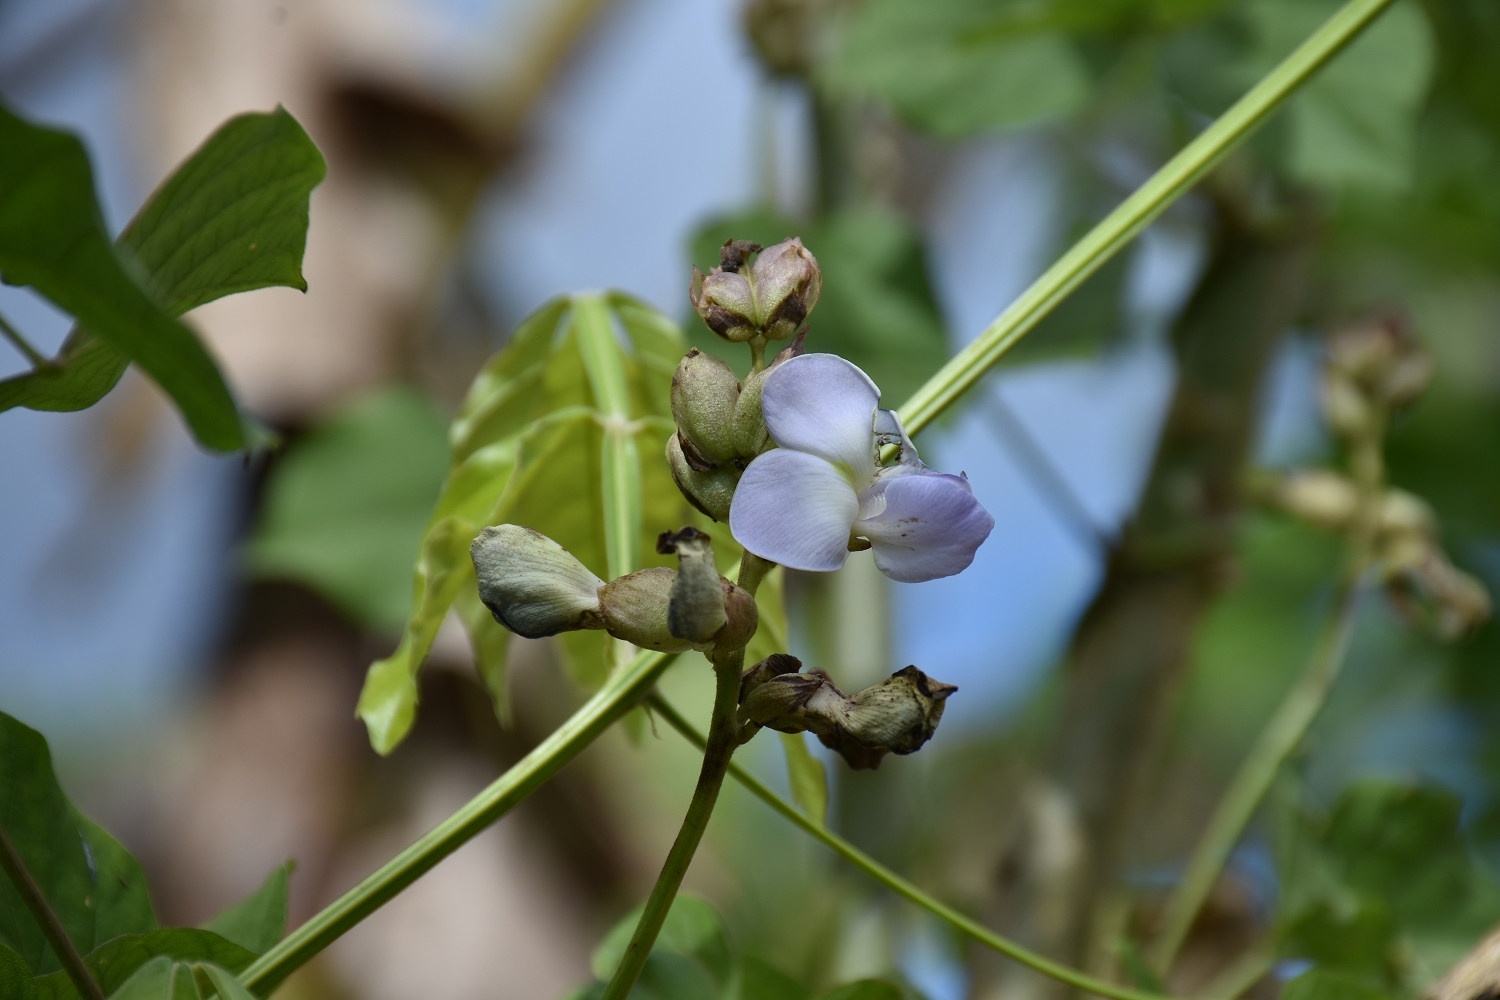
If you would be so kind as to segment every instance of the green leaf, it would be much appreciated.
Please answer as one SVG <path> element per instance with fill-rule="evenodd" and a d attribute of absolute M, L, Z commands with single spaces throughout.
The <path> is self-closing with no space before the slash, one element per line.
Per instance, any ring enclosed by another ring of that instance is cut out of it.
<path fill-rule="evenodd" d="M 1086 65 L 1064 32 L 1032 12 L 1037 4 L 998 4 L 981 0 L 877 0 L 859 8 L 831 72 L 834 83 L 871 92 L 887 100 L 909 123 L 943 138 L 960 138 L 980 131 L 1014 126 L 1073 113 L 1089 98 L 1090 82 Z"/>
<path fill-rule="evenodd" d="M 899 216 L 885 209 L 866 208 L 839 212 L 818 226 L 802 225 L 759 211 L 709 222 L 693 239 L 693 257 L 700 269 L 716 265 L 719 245 L 729 238 L 752 239 L 766 246 L 797 234 L 818 259 L 824 280 L 822 297 L 808 320 L 808 350 L 840 354 L 861 367 L 880 387 L 887 407 L 905 399 L 943 364 L 949 354 L 944 328 L 927 281 L 924 253 L 916 231 Z M 695 316 L 692 321 L 695 346 L 724 358 L 743 376 L 748 369 L 748 353 L 719 339 Z"/>
<path fill-rule="evenodd" d="M 280 940 L 284 932 L 287 918 L 287 902 L 289 879 L 296 862 L 289 860 L 271 872 L 257 891 L 215 917 L 205 928 L 258 955 L 266 952 Z"/>
<path fill-rule="evenodd" d="M 467 546 L 485 525 L 509 522 L 527 525 L 556 540 L 602 578 L 616 565 L 669 565 L 653 548 L 657 533 L 693 520 L 662 459 L 668 431 L 647 419 L 668 414 L 671 373 L 685 348 L 674 324 L 627 295 L 609 293 L 561 298 L 547 303 L 520 324 L 509 344 L 482 368 L 450 433 L 454 460 L 422 541 L 403 638 L 394 654 L 371 665 L 358 708 L 378 752 L 389 753 L 407 733 L 417 710 L 417 674 L 442 620 L 454 606 L 468 630 L 478 665 L 503 720 L 505 714 L 503 658 L 508 639 L 471 598 L 475 582 Z M 568 633 L 562 638 L 574 676 L 587 686 L 601 682 L 608 671 L 602 633 Z M 606 505 L 604 481 L 616 484 Z"/>
<path fill-rule="evenodd" d="M 741 959 L 741 1000 L 810 1000 L 811 995 L 808 989 L 769 963 L 756 957 L 747 955 Z"/>
<path fill-rule="evenodd" d="M 901 986 L 882 980 L 866 979 L 843 985 L 824 995 L 820 1000 L 906 1000 L 907 995 Z"/>
<path fill-rule="evenodd" d="M 85 956 L 86 963 L 107 996 L 111 996 L 144 966 L 158 958 L 184 963 L 210 962 L 237 974 L 255 959 L 255 954 L 209 930 L 190 928 L 163 928 L 143 934 L 124 935 L 107 942 Z M 78 1000 L 78 994 L 65 972 L 55 972 L 37 979 L 39 1000 Z"/>
<path fill-rule="evenodd" d="M 37 993 L 32 974 L 26 963 L 18 953 L 4 944 L 0 944 L 0 1000 L 36 1000 Z"/>
<path fill-rule="evenodd" d="M 178 991 L 174 990 L 177 979 L 178 964 L 165 956 L 152 959 L 141 966 L 110 996 L 115 1000 L 174 1000 Z M 197 999 L 196 984 L 192 984 L 189 976 L 190 990 L 184 992 L 186 998 Z"/>
<path fill-rule="evenodd" d="M 259 575 L 297 579 L 320 590 L 358 621 L 373 628 L 395 632 L 404 624 L 411 599 L 411 560 L 421 541 L 449 464 L 445 422 L 430 401 L 412 388 L 392 388 L 366 396 L 290 447 L 272 468 L 259 525 L 245 552 L 250 566 Z"/>
<path fill-rule="evenodd" d="M 76 947 L 84 953 L 119 933 L 150 930 L 155 925 L 143 876 L 134 859 L 102 829 L 79 816 L 67 800 L 53 773 L 49 749 L 42 735 L 0 711 L 0 828 L 4 829 Z M 42 975 L 62 968 L 9 879 L 0 879 L 0 942 L 16 951 L 35 974 Z"/>
<path fill-rule="evenodd" d="M 1409 184 L 1416 143 L 1418 117 L 1432 74 L 1435 48 L 1430 26 L 1417 4 L 1404 2 L 1393 6 L 1291 100 L 1286 111 L 1280 163 L 1289 174 L 1304 181 L 1331 188 L 1352 186 L 1385 191 L 1402 190 Z M 1338 0 L 1255 0 L 1244 9 L 1254 48 L 1241 62 L 1223 61 L 1216 68 L 1229 77 L 1228 89 L 1236 89 L 1259 78 L 1339 8 Z"/>
<path fill-rule="evenodd" d="M 322 156 L 296 121 L 281 107 L 274 112 L 242 114 L 226 122 L 158 188 L 117 241 L 149 278 L 168 315 L 174 316 L 225 295 L 275 285 L 307 289 L 300 270 L 308 223 L 309 193 L 325 175 Z M 91 407 L 114 387 L 131 360 L 124 347 L 75 327 L 51 365 L 0 382 L 0 410 L 20 405 L 35 409 L 71 411 Z"/>
<path fill-rule="evenodd" d="M 828 782 L 823 762 L 812 755 L 802 733 L 791 734 L 783 733 L 782 738 L 786 759 L 792 799 L 808 817 L 820 825 L 826 825 L 828 798 Z"/>
<path fill-rule="evenodd" d="M 1388 1000 L 1389 994 L 1369 986 L 1350 976 L 1315 968 L 1293 979 L 1283 991 L 1282 1000 Z"/>
<path fill-rule="evenodd" d="M 679 895 L 673 903 L 632 996 L 660 1000 L 693 1000 L 722 995 L 731 984 L 737 958 L 721 916 L 710 903 L 689 895 Z M 642 907 L 631 912 L 611 929 L 592 956 L 591 965 L 595 976 L 602 982 L 609 979 L 621 959 L 643 911 Z"/>
<path fill-rule="evenodd" d="M 185 326 L 169 317 L 129 274 L 108 239 L 95 196 L 91 168 L 82 144 L 71 134 L 33 126 L 0 107 L 0 145 L 7 153 L 0 161 L 0 269 L 7 283 L 29 286 L 75 317 L 86 327 L 134 360 L 174 399 L 200 442 L 225 452 L 244 446 L 238 411 L 218 369 L 198 339 Z"/>
<path fill-rule="evenodd" d="M 210 963 L 204 963 L 197 966 L 198 970 L 204 974 L 215 989 L 222 1000 L 255 1000 L 252 994 L 240 981 L 227 971 Z"/>
<path fill-rule="evenodd" d="M 470 640 L 476 670 L 490 695 L 497 719 L 508 729 L 512 722 L 506 674 L 506 654 L 510 633 L 494 619 L 492 614 L 479 599 L 477 588 L 464 588 L 456 597 L 454 607 L 464 625 Z"/>

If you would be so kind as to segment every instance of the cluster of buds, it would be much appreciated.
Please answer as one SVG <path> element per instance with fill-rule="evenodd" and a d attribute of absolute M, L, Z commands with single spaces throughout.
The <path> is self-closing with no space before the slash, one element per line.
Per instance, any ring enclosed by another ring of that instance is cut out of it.
<path fill-rule="evenodd" d="M 604 583 L 561 545 L 535 530 L 510 524 L 485 528 L 470 546 L 482 601 L 502 626 L 526 638 L 540 638 L 571 630 L 598 629 L 638 647 L 665 652 L 735 650 L 747 644 L 758 628 L 758 612 L 753 596 L 717 573 L 709 536 L 690 527 L 660 535 L 657 551 L 678 556 L 678 570 L 655 566 Z"/>
<path fill-rule="evenodd" d="M 843 693 L 822 670 L 801 671 L 801 661 L 787 654 L 776 654 L 754 665 L 742 676 L 738 717 L 742 744 L 764 727 L 785 733 L 813 732 L 825 746 L 838 752 L 853 769 L 876 769 L 887 752 L 903 755 L 915 752 L 933 736 L 942 716 L 946 700 L 958 688 L 936 681 L 914 666 L 907 666 L 885 680 L 851 696 Z"/>
<path fill-rule="evenodd" d="M 787 339 L 795 334 L 817 303 L 821 290 L 821 272 L 813 256 L 795 236 L 766 249 L 753 242 L 729 240 L 720 249 L 721 264 L 706 275 L 694 267 L 690 290 L 691 303 L 707 325 L 721 338 L 736 343 Z"/>
<path fill-rule="evenodd" d="M 1392 319 L 1384 319 L 1341 330 L 1330 338 L 1324 386 L 1324 407 L 1330 426 L 1340 437 L 1350 441 L 1382 432 L 1384 414 L 1414 403 L 1425 390 L 1433 375 L 1433 364 L 1430 357 L 1407 327 Z"/>
<path fill-rule="evenodd" d="M 761 390 L 772 369 L 803 352 L 804 335 L 797 332 L 819 298 L 822 278 L 816 260 L 796 237 L 767 248 L 748 241 L 726 241 L 720 252 L 721 265 L 705 275 L 695 268 L 689 294 L 694 307 L 713 332 L 731 342 L 750 342 L 758 364 L 742 385 L 726 362 L 693 348 L 684 358 L 672 378 L 671 405 L 678 432 L 668 441 L 667 460 L 678 487 L 695 507 L 717 521 L 725 521 L 741 474 L 752 459 L 775 446 L 768 433 L 761 406 Z M 795 336 L 794 341 L 763 369 L 759 364 L 766 342 Z"/>
<path fill-rule="evenodd" d="M 1482 623 L 1491 614 L 1491 603 L 1483 584 L 1454 565 L 1440 544 L 1437 519 L 1429 504 L 1409 492 L 1379 485 L 1377 479 L 1351 477 L 1325 468 L 1296 471 L 1272 481 L 1264 493 L 1271 505 L 1324 530 L 1362 537 L 1372 560 L 1396 606 L 1411 618 L 1427 622 L 1440 637 L 1452 639 Z M 1331 337 L 1324 386 L 1325 413 L 1334 432 L 1350 443 L 1356 461 L 1362 449 L 1377 455 L 1388 412 L 1415 402 L 1431 380 L 1433 362 L 1409 332 L 1393 323 L 1379 322 L 1351 328 Z"/>

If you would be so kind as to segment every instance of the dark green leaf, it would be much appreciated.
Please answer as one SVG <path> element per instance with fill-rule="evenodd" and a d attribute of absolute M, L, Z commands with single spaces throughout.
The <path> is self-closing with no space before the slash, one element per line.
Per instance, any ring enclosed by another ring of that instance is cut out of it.
<path fill-rule="evenodd" d="M 1281 932 L 1280 951 L 1287 956 L 1307 960 L 1373 986 L 1395 985 L 1400 972 L 1398 950 L 1397 928 L 1388 908 L 1377 901 L 1365 901 L 1351 912 L 1327 902 L 1320 902 L 1302 913 Z"/>
<path fill-rule="evenodd" d="M 207 925 L 207 929 L 256 954 L 263 954 L 278 942 L 284 933 L 287 916 L 287 900 L 289 879 L 296 863 L 289 860 L 271 872 L 257 891 L 218 915 Z"/>
<path fill-rule="evenodd" d="M 272 472 L 259 525 L 247 550 L 249 564 L 258 574 L 299 579 L 324 592 L 360 622 L 392 633 L 402 627 L 411 601 L 411 564 L 443 482 L 448 462 L 445 422 L 432 404 L 415 390 L 396 387 L 364 398 L 289 448 Z"/>
<path fill-rule="evenodd" d="M 869 91 L 885 99 L 910 123 L 943 138 L 958 138 L 983 130 L 1017 125 L 1074 112 L 1088 99 L 1090 84 L 1087 68 L 1065 33 L 1034 12 L 1038 4 L 998 4 L 981 0 L 876 0 L 859 8 L 834 67 L 833 78 L 841 84 Z"/>
<path fill-rule="evenodd" d="M 116 934 L 149 930 L 155 926 L 145 885 L 136 861 L 109 834 L 77 814 L 56 782 L 45 738 L 7 714 L 0 713 L 0 822 L 75 945 L 84 953 Z M 14 949 L 36 974 L 46 974 L 61 967 L 10 881 L 0 878 L 0 942 Z"/>
<path fill-rule="evenodd" d="M 37 993 L 32 974 L 25 961 L 12 949 L 0 943 L 0 1000 L 36 1000 Z"/>
<path fill-rule="evenodd" d="M 113 939 L 86 955 L 85 960 L 106 995 L 111 995 L 148 962 L 160 956 L 179 962 L 210 962 L 236 974 L 255 960 L 255 954 L 211 931 L 191 928 L 163 928 L 143 934 L 127 935 Z M 64 972 L 56 972 L 37 979 L 39 1000 L 78 1000 L 78 993 Z"/>
<path fill-rule="evenodd" d="M 70 134 L 33 126 L 0 107 L 0 145 L 7 153 L 0 161 L 0 269 L 7 283 L 28 285 L 77 318 L 82 325 L 134 360 L 174 399 L 200 442 L 225 452 L 243 447 L 243 437 L 238 411 L 217 367 L 192 332 L 169 316 L 137 285 L 109 242 L 95 197 L 91 168 L 81 142 Z"/>
<path fill-rule="evenodd" d="M 272 286 L 307 289 L 301 268 L 309 219 L 309 195 L 326 174 L 324 159 L 300 125 L 283 107 L 271 113 L 244 113 L 227 121 L 160 186 L 119 240 L 145 269 L 168 310 L 176 315 L 227 295 Z"/>

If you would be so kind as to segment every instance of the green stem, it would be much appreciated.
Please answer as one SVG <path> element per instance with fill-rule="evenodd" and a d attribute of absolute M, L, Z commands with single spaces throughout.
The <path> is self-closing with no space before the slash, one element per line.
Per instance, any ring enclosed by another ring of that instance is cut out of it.
<path fill-rule="evenodd" d="M 1217 805 L 1171 899 L 1151 956 L 1153 967 L 1164 976 L 1172 964 L 1197 915 L 1243 831 L 1272 784 L 1283 762 L 1296 750 L 1326 700 L 1347 653 L 1363 589 L 1363 574 L 1355 567 L 1341 583 L 1331 613 L 1318 638 L 1304 670 L 1276 710 Z"/>
<path fill-rule="evenodd" d="M 1052 961 L 989 930 L 956 910 L 937 900 L 887 868 L 823 825 L 816 822 L 764 785 L 738 765 L 730 763 L 727 772 L 751 792 L 788 820 L 873 878 L 921 908 L 935 915 L 974 940 L 1043 974 L 1085 992 L 1115 1000 L 1169 1000 L 1161 996 L 1112 984 Z M 650 707 L 690 742 L 701 748 L 706 744 L 705 738 L 659 694 L 653 693 L 646 699 Z"/>
<path fill-rule="evenodd" d="M 35 367 L 44 367 L 53 365 L 51 360 L 44 356 L 33 347 L 18 330 L 11 325 L 4 317 L 0 315 L 0 331 L 28 360 Z"/>
<path fill-rule="evenodd" d="M 742 648 L 714 661 L 716 688 L 708 738 L 703 745 L 704 755 L 699 778 L 685 818 L 630 941 L 603 995 L 602 1000 L 624 1000 L 630 993 L 644 966 L 701 840 L 718 798 L 725 774 L 738 743 L 736 715 L 744 655 Z"/>
<path fill-rule="evenodd" d="M 1277 110 L 1305 81 L 1358 35 L 1393 0 L 1351 0 L 1215 122 L 1193 140 L 1046 271 L 973 342 L 955 356 L 902 407 L 899 414 L 908 432 L 915 435 L 947 408 L 1057 305 L 1193 186 Z"/>
<path fill-rule="evenodd" d="M 79 993 L 88 1000 L 105 1000 L 102 991 L 40 888 L 25 865 L 19 853 L 4 830 L 0 828 L 0 866 L 7 874 Z"/>
<path fill-rule="evenodd" d="M 765 353 L 768 341 L 763 337 L 757 336 L 748 341 L 752 356 L 752 366 L 750 374 L 755 374 L 763 370 L 765 366 Z"/>
<path fill-rule="evenodd" d="M 474 799 L 295 931 L 247 968 L 240 979 L 258 995 L 267 995 L 287 976 L 520 802 L 626 713 L 654 684 L 676 655 L 642 651 L 626 670 L 615 675 L 572 717 Z"/>
<path fill-rule="evenodd" d="M 775 568 L 776 563 L 764 559 L 746 550 L 743 554 L 739 568 L 738 585 L 753 597 L 756 593 L 759 585 L 766 575 Z"/>

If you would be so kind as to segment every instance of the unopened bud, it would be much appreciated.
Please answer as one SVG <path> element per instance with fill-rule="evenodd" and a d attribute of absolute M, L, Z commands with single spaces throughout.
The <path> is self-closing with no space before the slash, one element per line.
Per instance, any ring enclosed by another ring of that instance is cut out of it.
<path fill-rule="evenodd" d="M 764 418 L 762 402 L 762 391 L 766 378 L 781 364 L 805 352 L 805 331 L 796 336 L 788 346 L 777 355 L 769 366 L 747 378 L 736 404 L 733 417 L 733 445 L 737 454 L 747 459 L 755 457 L 770 447 L 771 443 Z"/>
<path fill-rule="evenodd" d="M 1425 391 L 1433 375 L 1433 361 L 1408 326 L 1395 317 L 1388 317 L 1338 331 L 1329 338 L 1329 370 L 1350 381 L 1371 401 L 1390 408 L 1398 408 L 1411 404 Z"/>
<path fill-rule="evenodd" d="M 505 524 L 486 528 L 472 541 L 471 554 L 477 574 L 480 597 L 499 623 L 511 631 L 528 638 L 541 638 L 568 630 L 603 628 L 600 610 L 600 589 L 604 583 L 559 544 L 534 530 L 517 525 Z"/>
<path fill-rule="evenodd" d="M 691 442 L 685 442 L 679 433 L 669 437 L 666 449 L 666 458 L 675 483 L 686 499 L 697 509 L 717 522 L 727 521 L 734 493 L 741 471 L 730 462 L 720 467 L 708 462 L 692 450 Z"/>
<path fill-rule="evenodd" d="M 1355 484 L 1346 477 L 1327 470 L 1313 469 L 1294 472 L 1281 479 L 1271 490 L 1270 498 L 1277 507 L 1317 527 L 1335 531 L 1345 530 L 1352 524 L 1358 508 L 1359 492 Z"/>
<path fill-rule="evenodd" d="M 673 376 L 670 399 L 672 412 L 677 427 L 702 457 L 715 464 L 729 460 L 737 454 L 734 444 L 733 427 L 736 405 L 741 393 L 739 381 L 726 363 L 718 358 L 693 348 L 681 361 Z"/>
<path fill-rule="evenodd" d="M 613 636 L 642 648 L 665 652 L 679 652 L 708 648 L 710 642 L 695 642 L 672 634 L 669 621 L 671 592 L 676 573 L 667 567 L 652 567 L 632 573 L 605 584 L 599 595 L 604 627 Z"/>
<path fill-rule="evenodd" d="M 721 249 L 721 265 L 705 275 L 695 268 L 689 292 L 692 304 L 706 324 L 720 336 L 733 342 L 743 342 L 759 336 L 774 340 L 792 337 L 815 306 L 821 291 L 821 274 L 816 260 L 795 237 L 760 251 L 748 268 L 743 266 L 744 255 L 756 245 L 730 241 Z"/>
<path fill-rule="evenodd" d="M 1397 489 L 1389 489 L 1381 496 L 1378 512 L 1379 527 L 1382 532 L 1408 532 L 1431 536 L 1435 535 L 1437 528 L 1436 518 L 1431 508 L 1425 501 L 1411 493 Z"/>

